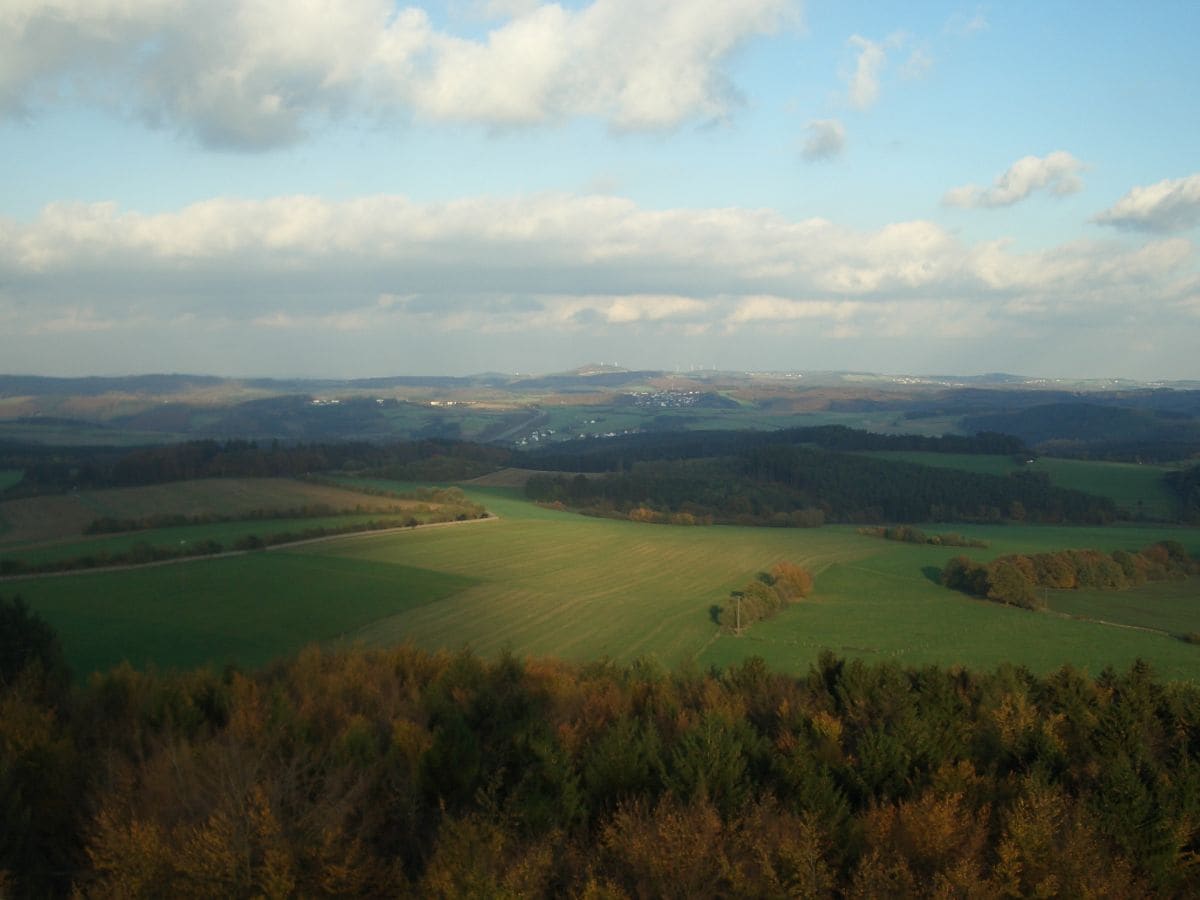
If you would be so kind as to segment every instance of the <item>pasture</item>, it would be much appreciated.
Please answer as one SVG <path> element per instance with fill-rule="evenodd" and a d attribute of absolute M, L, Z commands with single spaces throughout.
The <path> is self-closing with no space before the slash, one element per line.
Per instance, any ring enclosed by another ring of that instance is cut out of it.
<path fill-rule="evenodd" d="M 260 538 L 320 528 L 332 529 L 375 522 L 388 522 L 399 528 L 409 516 L 420 521 L 428 519 L 428 514 L 415 511 L 401 515 L 371 514 L 355 514 L 294 518 L 255 519 L 187 525 L 80 538 L 59 542 L 0 549 L 0 559 L 16 559 L 30 565 L 36 565 L 81 557 L 98 557 L 123 553 L 143 544 L 186 551 L 187 546 L 212 541 L 219 543 L 226 550 L 230 550 L 238 539 L 253 535 Z"/>
<path fill-rule="evenodd" d="M 121 519 L 137 519 L 159 514 L 193 516 L 238 516 L 256 511 L 297 509 L 306 506 L 325 506 L 334 511 L 364 511 L 390 510 L 403 505 L 419 506 L 419 502 L 369 495 L 342 488 L 285 478 L 216 478 L 135 487 L 77 491 L 67 494 L 38 496 L 0 502 L 0 519 L 8 523 L 9 530 L 0 537 L 0 549 L 9 549 L 15 545 L 45 542 L 77 537 L 96 519 L 105 516 Z"/>
<path fill-rule="evenodd" d="M 428 649 L 470 647 L 488 656 L 507 648 L 520 655 L 551 655 L 573 660 L 655 658 L 665 665 L 722 665 L 756 654 L 783 670 L 802 673 L 823 649 L 863 659 L 989 668 L 1007 661 L 1045 672 L 1067 662 L 1095 673 L 1108 665 L 1123 668 L 1143 656 L 1165 677 L 1200 679 L 1200 648 L 1161 634 L 1012 609 L 949 591 L 935 581 L 945 561 L 962 550 L 900 543 L 859 535 L 850 526 L 803 529 L 669 527 L 584 517 L 533 506 L 509 488 L 471 488 L 467 495 L 501 517 L 487 524 L 359 536 L 233 558 L 181 563 L 154 569 L 25 579 L 0 586 L 5 594 L 20 593 L 62 633 L 70 661 L 80 673 L 126 658 L 138 665 L 189 666 L 205 660 L 253 665 L 311 642 L 342 639 L 374 647 L 407 641 Z M 1136 549 L 1169 535 L 1200 554 L 1200 530 L 1124 524 L 1108 528 L 968 526 L 954 528 L 990 542 L 989 549 L 965 551 L 979 560 L 1003 553 L 1081 547 Z M 813 596 L 739 637 L 718 634 L 709 610 L 759 572 L 784 559 L 806 565 L 816 576 Z M 1171 632 L 1200 631 L 1200 601 L 1193 581 L 1171 600 Z"/>
<path fill-rule="evenodd" d="M 231 663 L 249 667 L 260 666 L 311 643 L 335 641 L 369 624 L 426 603 L 435 603 L 470 586 L 471 578 L 399 564 L 385 564 L 275 551 L 138 569 L 16 581 L 0 585 L 4 595 L 20 594 L 60 635 L 70 666 L 78 676 L 128 661 L 136 667 L 183 668 Z"/>
<path fill-rule="evenodd" d="M 1196 608 L 1200 603 L 1200 585 L 1193 581 L 1150 583 L 1133 590 L 1117 592 L 1092 590 L 1052 590 L 1045 593 L 1049 608 L 1057 613 L 1138 628 L 1158 629 L 1178 636 L 1200 630 Z"/>
<path fill-rule="evenodd" d="M 1040 457 L 1031 463 L 1018 462 L 1008 456 L 940 453 L 909 451 L 873 451 L 862 454 L 882 459 L 901 460 L 934 467 L 951 468 L 984 474 L 1005 475 L 1019 471 L 1044 472 L 1055 486 L 1111 498 L 1120 509 L 1132 515 L 1161 519 L 1173 519 L 1178 513 L 1178 502 L 1163 479 L 1173 468 L 1153 465 Z"/>
<path fill-rule="evenodd" d="M 813 660 L 823 648 L 843 656 L 913 665 L 933 664 L 988 669 L 1009 661 L 1043 673 L 1067 663 L 1096 675 L 1108 665 L 1123 670 L 1139 657 L 1149 660 L 1160 677 L 1200 680 L 1200 647 L 1185 644 L 1177 636 L 1200 626 L 1200 581 L 1175 584 L 1169 600 L 1163 591 L 1159 605 L 1170 609 L 1170 636 L 1118 626 L 1139 623 L 1115 611 L 1116 607 L 1146 608 L 1155 600 L 1160 584 L 1123 592 L 1051 592 L 1051 608 L 1064 611 L 1068 601 L 1081 613 L 1114 625 L 1025 611 L 947 590 L 935 582 L 946 560 L 959 552 L 981 560 L 1005 553 L 1075 547 L 1106 549 L 1143 546 L 1156 538 L 1152 529 L 1034 528 L 962 528 L 992 543 L 988 550 L 943 548 L 878 541 L 890 546 L 865 559 L 833 565 L 818 577 L 813 597 L 739 637 L 721 634 L 701 656 L 700 663 L 722 665 L 756 654 L 774 666 L 795 669 L 797 660 Z M 1174 534 L 1197 552 L 1197 531 Z M 1169 623 L 1163 616 L 1158 627 Z"/>

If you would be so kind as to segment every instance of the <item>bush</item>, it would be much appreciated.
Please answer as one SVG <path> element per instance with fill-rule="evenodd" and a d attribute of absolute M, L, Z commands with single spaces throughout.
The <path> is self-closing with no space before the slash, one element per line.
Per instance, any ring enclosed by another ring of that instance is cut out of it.
<path fill-rule="evenodd" d="M 759 572 L 754 579 L 741 590 L 732 592 L 729 602 L 717 612 L 717 619 L 723 631 L 731 633 L 746 629 L 755 622 L 774 616 L 786 605 L 797 601 L 807 595 L 812 589 L 812 577 L 805 568 L 791 562 L 779 562 L 768 572 Z"/>

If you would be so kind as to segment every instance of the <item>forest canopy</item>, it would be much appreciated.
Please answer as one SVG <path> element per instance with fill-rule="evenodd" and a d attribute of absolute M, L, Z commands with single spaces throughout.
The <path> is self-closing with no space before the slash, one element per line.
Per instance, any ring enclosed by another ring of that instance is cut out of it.
<path fill-rule="evenodd" d="M 1191 684 L 1158 682 L 1145 664 L 1091 678 L 1068 667 L 1044 676 L 1009 666 L 987 673 L 846 661 L 825 653 L 803 678 L 777 674 L 754 658 L 723 671 L 667 673 L 649 661 L 624 667 L 419 651 L 402 647 L 377 652 L 308 650 L 263 672 L 139 672 L 123 665 L 63 694 L 39 689 L 46 676 L 37 666 L 0 687 L 0 885 L 6 894 L 112 897 L 204 896 L 516 896 L 541 897 L 892 896 L 930 892 L 976 896 L 1195 894 L 1200 888 L 1194 858 L 1200 836 L 1200 689 Z"/>
<path fill-rule="evenodd" d="M 1105 523 L 1116 518 L 1115 503 L 1110 499 L 1052 486 L 1044 476 L 1023 471 L 1007 476 L 974 473 L 784 444 L 769 444 L 750 447 L 734 455 L 713 458 L 659 459 L 632 462 L 626 470 L 592 477 L 544 474 L 529 478 L 525 493 L 535 501 L 560 504 L 596 514 L 630 516 L 631 510 L 648 509 L 668 522 L 673 514 L 687 514 L 700 521 L 723 524 L 808 526 L 831 522 L 1021 521 L 1042 522 Z"/>

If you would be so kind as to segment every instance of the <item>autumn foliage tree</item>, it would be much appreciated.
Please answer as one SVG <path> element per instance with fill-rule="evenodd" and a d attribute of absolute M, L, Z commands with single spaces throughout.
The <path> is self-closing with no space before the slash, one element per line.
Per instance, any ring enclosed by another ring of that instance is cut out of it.
<path fill-rule="evenodd" d="M 770 571 L 761 572 L 741 590 L 732 592 L 729 600 L 720 610 L 717 617 L 723 631 L 738 633 L 758 621 L 772 617 L 788 604 L 798 602 L 812 591 L 812 577 L 804 567 L 782 560 L 771 567 Z"/>
<path fill-rule="evenodd" d="M 534 898 L 958 896 L 1196 896 L 1200 886 L 1194 855 L 1200 835 L 1200 686 L 1157 681 L 1144 663 L 1092 677 L 1069 668 L 1042 676 L 1011 665 L 989 672 L 865 663 L 824 653 L 802 678 L 774 672 L 759 658 L 718 670 L 667 671 L 652 661 L 572 663 L 395 648 L 374 651 L 310 649 L 261 671 L 149 673 L 122 666 L 74 687 L 65 702 L 26 691 L 17 680 L 0 689 L 0 882 L 6 895 L 117 897 L 530 897 Z M 778 567 L 768 591 L 797 575 Z"/>
<path fill-rule="evenodd" d="M 1001 556 L 984 565 L 961 555 L 953 558 L 944 567 L 941 578 L 943 585 L 977 596 L 1028 609 L 1041 609 L 1044 605 L 1042 590 L 1086 588 L 1105 590 L 1121 590 L 1150 581 L 1185 579 L 1200 574 L 1200 566 L 1177 541 L 1164 541 L 1149 546 L 1136 553 L 1118 550 L 1110 554 L 1090 549 Z"/>

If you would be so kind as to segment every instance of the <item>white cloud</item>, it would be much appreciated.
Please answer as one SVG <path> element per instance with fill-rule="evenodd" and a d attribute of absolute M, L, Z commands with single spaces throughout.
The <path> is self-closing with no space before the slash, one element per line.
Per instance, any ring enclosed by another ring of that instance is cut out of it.
<path fill-rule="evenodd" d="M 78 332 L 93 332 L 110 331 L 119 324 L 115 319 L 99 317 L 93 309 L 87 308 L 69 307 L 37 323 L 30 328 L 28 333 L 32 335 Z"/>
<path fill-rule="evenodd" d="M 1003 241 L 966 242 L 935 223 L 917 220 L 864 231 L 760 209 L 647 209 L 621 197 L 544 194 L 422 203 L 384 194 L 336 202 L 301 195 L 257 201 L 216 199 L 152 215 L 104 204 L 53 204 L 28 223 L 0 219 L 0 355 L 9 366 L 31 371 L 55 361 L 94 371 L 111 363 L 119 341 L 121 365 L 131 370 L 172 367 L 245 372 L 249 360 L 263 372 L 446 370 L 449 361 L 476 371 L 506 363 L 527 370 L 614 352 L 661 364 L 715 361 L 736 350 L 741 366 L 789 366 L 802 345 L 806 364 L 880 369 L 885 359 L 920 358 L 934 344 L 960 352 L 938 367 L 953 371 L 954 360 L 1003 369 L 1001 349 L 1058 354 L 1056 341 L 1075 340 L 1078 360 L 1093 360 L 1098 351 L 1083 338 L 1103 332 L 1120 348 L 1133 296 L 1138 298 L 1139 331 L 1168 347 L 1195 336 L 1200 285 L 1195 244 L 1184 238 L 1074 242 L 1031 254 Z M 819 340 L 835 338 L 868 354 L 861 363 L 824 353 Z M 1143 367 L 1162 374 L 1157 355 Z"/>
<path fill-rule="evenodd" d="M 1183 231 L 1200 224 L 1200 173 L 1178 179 L 1164 180 L 1148 186 L 1136 186 L 1108 209 L 1094 217 L 1094 222 L 1131 230 L 1160 233 Z"/>
<path fill-rule="evenodd" d="M 923 78 L 932 70 L 934 63 L 933 57 L 924 48 L 915 48 L 901 68 L 902 77 L 913 80 Z"/>
<path fill-rule="evenodd" d="M 806 127 L 808 135 L 801 150 L 802 158 L 810 162 L 831 160 L 839 156 L 844 152 L 846 140 L 845 126 L 838 119 L 811 120 Z"/>
<path fill-rule="evenodd" d="M 750 296 L 740 300 L 726 320 L 731 325 L 735 325 L 753 322 L 781 322 L 808 319 L 827 319 L 837 321 L 843 321 L 863 312 L 864 304 L 858 301 L 818 300 L 799 300 L 773 296 Z"/>
<path fill-rule="evenodd" d="M 931 221 L 898 222 L 873 231 L 852 230 L 821 219 L 793 220 L 771 211 L 744 209 L 647 210 L 619 197 L 545 194 L 506 198 L 474 198 L 423 204 L 387 194 L 337 202 L 302 196 L 253 201 L 215 199 L 167 213 L 145 214 L 108 204 L 51 205 L 29 224 L 0 219 L 0 278 L 12 312 L 18 299 L 25 328 L 60 320 L 84 328 L 133 316 L 224 318 L 273 328 L 320 327 L 343 331 L 366 330 L 399 317 L 480 323 L 522 322 L 541 328 L 596 324 L 611 328 L 794 319 L 896 302 L 1007 303 L 1021 297 L 1037 303 L 1048 297 L 1051 308 L 1125 306 L 1129 292 L 1170 304 L 1195 295 L 1195 246 L 1183 238 L 1150 241 L 1134 248 L 1110 242 L 1076 242 L 1038 253 L 1016 253 L 1002 240 L 967 245 Z"/>
<path fill-rule="evenodd" d="M 1087 167 L 1066 151 L 1056 151 L 1044 157 L 1026 156 L 1016 162 L 994 180 L 992 186 L 985 188 L 975 185 L 966 185 L 949 190 L 942 199 L 943 205 L 967 208 L 992 208 L 1008 206 L 1023 200 L 1036 190 L 1046 190 L 1055 195 L 1068 195 L 1079 191 L 1084 187 L 1079 174 Z"/>
<path fill-rule="evenodd" d="M 193 134 L 206 145 L 259 150 L 292 143 L 326 120 L 348 114 L 387 115 L 411 113 L 434 120 L 455 120 L 507 126 L 542 123 L 575 116 L 595 116 L 620 129 L 668 129 L 690 119 L 720 117 L 729 111 L 732 93 L 723 66 L 729 54 L 744 41 L 796 21 L 794 0 L 748 0 L 737 5 L 713 0 L 665 0 L 649 5 L 630 0 L 596 0 L 578 9 L 550 3 L 500 4 L 490 11 L 503 17 L 480 40 L 440 31 L 420 7 L 395 8 L 388 0 L 254 0 L 233 4 L 193 0 L 61 0 L 53 4 L 16 0 L 0 8 L 0 114 L 27 114 L 67 98 L 102 104 Z"/>
<path fill-rule="evenodd" d="M 848 95 L 850 103 L 856 108 L 865 109 L 874 105 L 878 98 L 880 73 L 886 63 L 886 53 L 883 44 L 867 39 L 855 33 L 847 42 L 858 50 L 858 54 L 854 70 L 848 78 Z"/>
<path fill-rule="evenodd" d="M 888 51 L 901 49 L 911 41 L 911 35 L 904 31 L 895 31 L 880 42 L 855 34 L 848 39 L 848 45 L 858 51 L 853 70 L 843 75 L 847 85 L 847 99 L 855 109 L 864 110 L 874 106 L 879 97 L 882 74 L 888 62 Z M 910 77 L 920 76 L 922 66 L 932 65 L 932 60 L 921 50 L 916 50 L 912 55 L 900 74 Z"/>
<path fill-rule="evenodd" d="M 947 21 L 943 29 L 946 33 L 960 37 L 966 37 L 988 29 L 989 25 L 985 14 L 981 8 L 976 8 L 973 14 L 958 12 L 952 15 Z"/>

